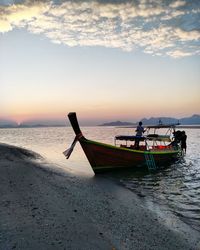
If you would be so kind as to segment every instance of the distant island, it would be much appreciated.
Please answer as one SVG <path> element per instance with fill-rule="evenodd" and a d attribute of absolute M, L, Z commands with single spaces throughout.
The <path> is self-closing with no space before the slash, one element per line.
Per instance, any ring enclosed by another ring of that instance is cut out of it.
<path fill-rule="evenodd" d="M 15 125 L 13 124 L 0 124 L 0 128 L 34 128 L 41 127 L 39 128 L 44 127 L 66 127 L 66 125 L 62 124 L 35 124 L 31 125 L 21 124 L 17 125 L 19 124 Z"/>
<path fill-rule="evenodd" d="M 124 126 L 135 125 L 135 123 L 127 122 L 117 121 L 113 121 L 115 122 L 104 123 L 98 126 Z"/>
<path fill-rule="evenodd" d="M 66 126 L 66 121 L 59 120 L 52 120 L 44 121 L 46 120 L 38 121 L 31 121 L 23 122 L 19 124 L 18 124 L 14 121 L 10 120 L 6 120 L 0 119 L 0 128 L 29 128 L 46 127 L 62 127 Z"/>
<path fill-rule="evenodd" d="M 200 125 L 200 115 L 195 114 L 190 117 L 185 117 L 180 119 L 168 117 L 152 117 L 148 119 L 146 118 L 141 119 L 143 125 L 157 125 L 159 122 L 160 121 L 164 124 L 175 124 L 180 123 L 180 125 Z M 127 122 L 117 121 L 113 121 L 115 122 L 110 122 L 101 124 L 98 126 L 135 126 L 138 124 L 136 123 Z"/>
<path fill-rule="evenodd" d="M 65 120 L 46 120 L 28 121 L 18 124 L 14 121 L 10 120 L 6 120 L 0 119 L 0 128 L 27 128 L 48 127 L 61 127 L 68 126 L 69 122 Z M 185 117 L 180 119 L 168 117 L 152 117 L 148 119 L 146 118 L 141 119 L 141 122 L 142 120 L 144 126 L 147 125 L 155 125 L 159 123 L 159 119 L 163 124 L 167 124 L 176 123 L 174 124 L 180 123 L 180 125 L 200 125 L 200 115 L 196 114 L 193 115 L 189 117 Z M 122 121 L 116 120 L 118 121 L 113 121 L 97 125 L 94 126 L 113 126 L 117 127 L 124 126 L 135 126 L 137 125 L 139 121 L 136 123 L 126 121 Z"/>

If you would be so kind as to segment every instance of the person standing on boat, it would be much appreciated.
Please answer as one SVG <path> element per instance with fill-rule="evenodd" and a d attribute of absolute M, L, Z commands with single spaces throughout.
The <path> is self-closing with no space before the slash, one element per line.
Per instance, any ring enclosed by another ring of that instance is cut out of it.
<path fill-rule="evenodd" d="M 137 149 L 139 149 L 139 145 L 140 139 L 145 131 L 145 130 L 142 125 L 142 122 L 140 121 L 138 126 L 137 127 L 135 131 L 136 132 L 135 147 Z"/>

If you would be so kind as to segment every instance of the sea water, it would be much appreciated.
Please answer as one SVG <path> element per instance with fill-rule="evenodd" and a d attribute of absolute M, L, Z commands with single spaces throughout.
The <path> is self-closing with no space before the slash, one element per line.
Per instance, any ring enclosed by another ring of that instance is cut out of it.
<path fill-rule="evenodd" d="M 154 210 L 159 209 L 171 212 L 185 223 L 196 230 L 200 231 L 200 129 L 185 129 L 187 136 L 187 152 L 182 160 L 170 166 L 161 169 L 155 172 L 136 170 L 121 171 L 103 174 L 104 177 L 111 179 L 122 185 L 136 194 L 146 201 L 147 205 Z M 40 154 L 49 162 L 53 163 L 52 165 L 63 169 L 77 175 L 82 175 L 90 177 L 95 176 L 79 144 L 76 145 L 70 159 L 66 160 L 62 152 L 70 146 L 75 136 L 71 127 L 43 127 L 41 128 L 26 128 L 4 129 L 0 129 L 0 142 L 14 145 L 26 148 L 34 151 Z M 97 127 L 82 127 L 82 131 L 85 137 L 94 140 L 106 143 L 113 144 L 115 135 L 131 135 L 135 134 L 134 128 Z"/>

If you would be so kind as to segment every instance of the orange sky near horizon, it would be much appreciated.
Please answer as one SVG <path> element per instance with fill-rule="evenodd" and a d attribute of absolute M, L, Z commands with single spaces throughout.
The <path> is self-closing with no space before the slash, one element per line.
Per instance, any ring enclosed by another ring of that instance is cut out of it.
<path fill-rule="evenodd" d="M 4 94 L 0 101 L 1 107 L 1 112 L 0 117 L 6 117 L 15 120 L 19 123 L 27 120 L 42 119 L 64 119 L 67 113 L 73 111 L 77 112 L 82 119 L 87 120 L 107 121 L 114 120 L 121 120 L 136 121 L 145 117 L 160 117 L 164 116 L 181 118 L 195 114 L 200 114 L 200 85 L 184 85 L 181 83 L 176 85 L 172 83 L 173 87 L 168 84 L 168 82 L 159 85 L 159 80 L 152 85 L 148 85 L 146 77 L 142 76 L 137 76 L 137 81 L 141 81 L 140 78 L 144 78 L 142 85 L 132 84 L 131 73 L 127 76 L 125 84 L 121 84 L 121 79 L 116 81 L 115 87 L 111 81 L 110 85 L 105 83 L 100 83 L 97 76 L 96 85 L 83 86 L 80 80 L 71 85 L 65 84 L 61 86 L 56 84 L 49 87 L 47 82 L 37 87 L 30 83 L 30 85 L 23 83 L 4 86 L 3 90 Z M 61 80 L 65 83 L 65 78 Z"/>
<path fill-rule="evenodd" d="M 200 113 L 200 48 L 199 15 L 200 3 L 192 1 L 190 5 L 182 1 L 169 1 L 160 5 L 156 0 L 153 5 L 147 0 L 142 5 L 129 3 L 111 1 L 109 5 L 101 1 L 83 1 L 83 5 L 69 1 L 59 3 L 40 1 L 30 1 L 24 0 L 14 4 L 1 4 L 0 32 L 0 119 L 12 119 L 19 123 L 27 120 L 64 119 L 69 112 L 75 111 L 82 120 L 95 123 L 117 120 L 131 121 L 135 122 L 145 117 L 172 117 L 181 118 Z"/>
<path fill-rule="evenodd" d="M 64 120 L 69 112 L 77 112 L 80 119 L 88 121 L 109 121 L 118 120 L 131 121 L 135 122 L 143 118 L 158 117 L 170 117 L 181 118 L 193 115 L 194 114 L 199 114 L 197 108 L 195 111 L 196 104 L 193 108 L 194 112 L 191 112 L 191 107 L 186 103 L 184 107 L 180 105 L 181 106 L 175 109 L 173 108 L 170 109 L 167 102 L 158 103 L 150 104 L 142 106 L 136 105 L 134 108 L 130 105 L 121 106 L 121 102 L 117 104 L 115 103 L 112 108 L 110 104 L 101 107 L 100 106 L 86 106 L 74 105 L 63 107 L 62 108 L 59 104 L 56 108 L 53 103 L 50 105 L 44 105 L 36 104 L 32 106 L 23 104 L 24 105 L 16 105 L 6 111 L 6 115 L 1 116 L 0 118 L 6 118 L 11 119 L 19 123 L 26 121 L 33 120 Z"/>

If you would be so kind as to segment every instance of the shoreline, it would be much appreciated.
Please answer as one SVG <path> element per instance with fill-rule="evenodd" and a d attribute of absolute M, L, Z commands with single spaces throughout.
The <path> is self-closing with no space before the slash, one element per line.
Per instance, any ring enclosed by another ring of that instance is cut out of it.
<path fill-rule="evenodd" d="M 145 208 L 141 198 L 132 192 L 100 176 L 90 177 L 84 177 L 76 176 L 66 171 L 62 171 L 54 166 L 42 160 L 38 154 L 28 150 L 4 144 L 0 144 L 0 193 L 1 197 L 0 206 L 0 249 L 74 249 L 78 250 L 100 249 L 104 250 L 109 249 L 117 250 L 130 249 L 200 249 L 200 237 L 196 231 L 179 231 L 177 227 L 173 228 L 173 224 L 179 224 L 179 221 L 172 217 L 172 223 L 165 223 L 165 218 L 159 218 L 157 214 L 147 208 Z"/>

